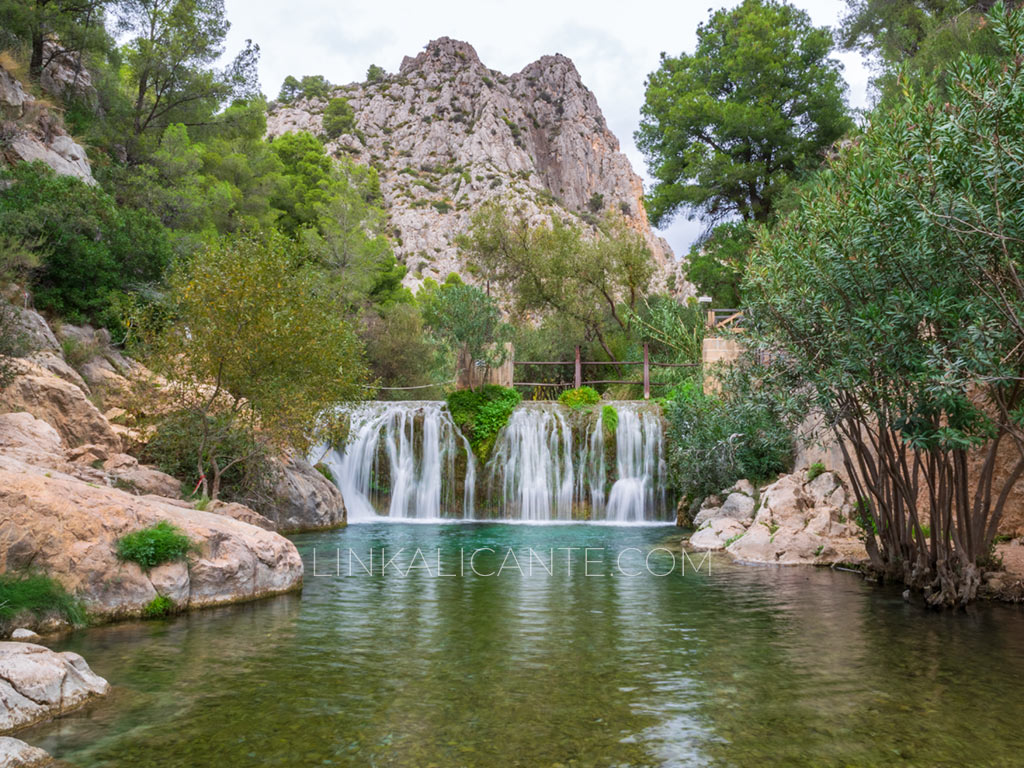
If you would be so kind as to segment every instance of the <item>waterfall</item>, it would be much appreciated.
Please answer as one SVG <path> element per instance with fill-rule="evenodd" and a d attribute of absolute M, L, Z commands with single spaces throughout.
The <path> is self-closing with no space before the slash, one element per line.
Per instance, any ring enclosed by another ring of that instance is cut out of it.
<path fill-rule="evenodd" d="M 343 449 L 328 451 L 324 460 L 334 476 L 345 500 L 350 521 L 371 520 L 380 513 L 396 519 L 473 518 L 476 463 L 468 442 L 456 428 L 444 403 L 433 401 L 409 401 L 405 402 L 369 402 L 349 409 L 349 437 Z M 466 462 L 462 478 L 456 470 L 462 456 Z M 461 481 L 463 488 L 460 505 L 457 487 Z"/>
<path fill-rule="evenodd" d="M 607 519 L 616 522 L 634 522 L 654 519 L 665 507 L 663 443 L 661 422 L 657 415 L 648 410 L 640 412 L 634 406 L 620 405 L 618 409 L 619 419 L 616 435 L 616 479 L 610 493 L 607 508 Z"/>
<path fill-rule="evenodd" d="M 364 403 L 347 409 L 350 426 L 345 446 L 327 452 L 325 460 L 344 496 L 351 522 L 379 519 L 499 519 L 529 521 L 560 521 L 585 520 L 624 523 L 662 521 L 667 516 L 663 427 L 657 406 L 638 402 L 608 402 L 619 414 L 614 436 L 606 432 L 601 407 L 577 412 L 555 402 L 526 402 L 517 407 L 497 439 L 481 480 L 480 499 L 474 499 L 478 475 L 476 461 L 468 442 L 453 422 L 445 404 L 438 401 Z"/>
<path fill-rule="evenodd" d="M 563 410 L 554 403 L 530 403 L 517 407 L 500 436 L 490 463 L 491 467 L 490 499 L 494 500 L 495 489 L 501 494 L 497 504 L 503 518 L 535 521 L 557 519 L 572 520 L 575 469 L 572 454 L 572 433 Z"/>

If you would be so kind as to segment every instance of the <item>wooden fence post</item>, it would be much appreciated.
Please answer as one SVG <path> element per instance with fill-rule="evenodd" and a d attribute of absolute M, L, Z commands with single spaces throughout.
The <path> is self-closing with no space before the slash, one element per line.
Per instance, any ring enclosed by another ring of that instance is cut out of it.
<path fill-rule="evenodd" d="M 650 399 L 650 377 L 649 354 L 649 347 L 646 342 L 643 346 L 643 377 L 644 397 L 645 401 Z"/>
<path fill-rule="evenodd" d="M 574 387 L 578 389 L 582 384 L 581 353 L 580 346 L 575 346 L 575 360 L 574 383 Z"/>

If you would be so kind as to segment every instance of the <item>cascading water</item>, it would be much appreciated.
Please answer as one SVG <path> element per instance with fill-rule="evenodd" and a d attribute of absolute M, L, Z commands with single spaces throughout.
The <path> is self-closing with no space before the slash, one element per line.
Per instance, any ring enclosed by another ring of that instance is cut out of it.
<path fill-rule="evenodd" d="M 343 450 L 329 450 L 324 459 L 335 478 L 346 503 L 350 522 L 378 518 L 378 512 L 397 519 L 473 518 L 476 463 L 468 442 L 456 428 L 444 403 L 433 401 L 364 403 L 349 410 L 349 438 Z M 464 460 L 464 471 L 460 477 L 456 467 Z M 461 483 L 464 487 L 460 500 L 457 488 Z"/>
<path fill-rule="evenodd" d="M 609 495 L 606 519 L 615 522 L 636 522 L 654 519 L 665 510 L 663 443 L 661 420 L 649 410 L 639 411 L 634 407 L 621 404 L 618 408 L 619 419 L 616 434 L 616 461 L 617 477 Z"/>
<path fill-rule="evenodd" d="M 535 521 L 557 519 L 572 520 L 575 471 L 572 454 L 572 432 L 562 409 L 554 403 L 530 403 L 518 407 L 511 416 L 497 443 L 491 463 L 490 500 L 495 502 L 502 518 Z"/>
<path fill-rule="evenodd" d="M 557 403 L 525 403 L 518 406 L 497 439 L 481 483 L 482 502 L 474 507 L 477 466 L 468 442 L 454 424 L 444 403 L 436 401 L 364 403 L 349 410 L 350 432 L 345 447 L 327 452 L 325 459 L 343 493 L 351 522 L 378 519 L 382 516 L 397 519 L 504 519 L 528 521 L 589 520 L 623 523 L 663 521 L 666 514 L 664 449 L 661 419 L 656 406 L 635 402 L 612 402 L 619 419 L 613 436 L 605 429 L 602 408 L 577 413 Z"/>
<path fill-rule="evenodd" d="M 594 414 L 574 413 L 556 403 L 528 403 L 518 407 L 500 436 L 489 466 L 490 477 L 488 507 L 497 511 L 499 518 L 522 520 L 561 520 L 580 519 L 632 522 L 655 521 L 663 518 L 665 510 L 663 437 L 660 418 L 652 407 L 630 402 L 608 403 L 618 412 L 618 423 L 615 433 L 615 473 L 610 477 L 607 470 L 606 441 L 602 410 L 596 408 Z M 578 422 L 582 436 L 576 451 L 573 444 L 573 420 Z"/>

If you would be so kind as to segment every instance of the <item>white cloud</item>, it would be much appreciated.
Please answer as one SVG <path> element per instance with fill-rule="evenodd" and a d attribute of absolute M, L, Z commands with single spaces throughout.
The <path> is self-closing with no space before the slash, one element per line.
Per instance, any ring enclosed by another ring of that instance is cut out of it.
<path fill-rule="evenodd" d="M 414 56 L 431 40 L 445 35 L 471 43 L 486 66 L 508 73 L 515 72 L 545 54 L 561 53 L 573 59 L 585 83 L 595 94 L 609 124 L 638 173 L 647 178 L 641 156 L 633 142 L 647 75 L 657 68 L 661 51 L 674 55 L 695 48 L 697 26 L 718 3 L 666 2 L 659 0 L 633 0 L 627 3 L 602 0 L 516 0 L 510 3 L 487 0 L 376 1 L 288 0 L 225 0 L 232 29 L 228 49 L 237 51 L 247 37 L 262 46 L 260 73 L 264 91 L 273 98 L 286 75 L 322 74 L 336 84 L 362 80 L 371 62 L 396 72 L 404 55 Z M 842 53 L 837 56 L 844 63 L 851 107 L 864 107 L 867 102 L 868 72 L 858 53 Z M 807 10 L 815 24 L 835 26 L 846 5 L 842 0 L 796 0 L 795 4 Z M 663 232 L 677 254 L 684 254 L 702 230 L 702 224 L 679 218 Z"/>

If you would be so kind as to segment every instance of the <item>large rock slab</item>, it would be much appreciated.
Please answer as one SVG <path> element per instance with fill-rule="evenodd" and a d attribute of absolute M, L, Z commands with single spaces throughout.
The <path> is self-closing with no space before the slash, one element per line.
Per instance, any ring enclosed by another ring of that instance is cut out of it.
<path fill-rule="evenodd" d="M 0 642 L 0 734 L 63 714 L 107 693 L 110 687 L 107 681 L 95 674 L 81 656 L 72 652 L 58 653 L 39 645 L 20 642 Z"/>
<path fill-rule="evenodd" d="M 107 619 L 136 615 L 168 585 L 174 585 L 172 597 L 183 609 L 243 601 L 293 590 L 301 587 L 303 566 L 294 544 L 278 534 L 232 519 L 81 481 L 67 475 L 6 459 L 0 462 L 0 572 L 32 566 L 59 580 L 67 589 L 81 596 L 93 617 Z M 147 574 L 137 564 L 118 562 L 114 551 L 117 538 L 163 520 L 169 521 L 189 536 L 198 548 L 188 564 L 178 561 Z"/>
<path fill-rule="evenodd" d="M 68 448 L 90 443 L 104 446 L 115 452 L 120 452 L 121 441 L 108 422 L 79 387 L 28 361 L 19 361 L 23 371 L 4 389 L 0 391 L 0 410 L 15 411 L 24 411 L 51 424 L 61 436 Z"/>
<path fill-rule="evenodd" d="M 263 511 L 264 515 L 273 522 L 279 531 L 292 532 L 327 529 L 344 525 L 347 521 L 346 509 L 340 492 L 337 487 L 317 471 L 310 463 L 296 456 L 274 462 L 278 473 L 275 488 L 276 503 L 273 509 Z"/>

